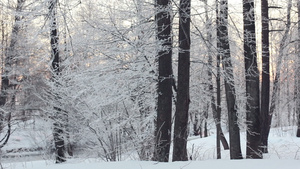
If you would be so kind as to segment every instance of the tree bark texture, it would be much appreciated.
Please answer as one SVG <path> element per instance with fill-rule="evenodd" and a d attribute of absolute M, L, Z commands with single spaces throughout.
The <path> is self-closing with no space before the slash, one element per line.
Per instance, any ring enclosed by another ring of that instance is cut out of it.
<path fill-rule="evenodd" d="M 177 97 L 175 117 L 174 134 L 173 158 L 173 161 L 188 161 L 187 152 L 187 146 L 186 148 L 187 142 L 188 132 L 187 128 L 188 122 L 188 113 L 190 100 L 189 93 L 190 64 L 190 16 L 191 0 L 180 0 L 179 19 L 179 49 L 178 72 L 178 84 Z"/>
<path fill-rule="evenodd" d="M 157 109 L 156 129 L 155 133 L 156 141 L 154 155 L 154 160 L 162 162 L 168 162 L 171 139 L 171 129 L 172 107 L 172 84 L 173 80 L 172 63 L 172 42 L 171 29 L 172 31 L 171 22 L 171 0 L 156 0 L 155 9 L 156 7 L 156 13 L 155 17 L 157 34 L 156 37 L 160 44 L 159 50 L 157 55 L 158 63 L 158 87 L 157 94 L 158 92 Z"/>
<path fill-rule="evenodd" d="M 256 45 L 255 30 L 254 2 L 254 0 L 243 0 L 243 4 L 244 38 L 244 53 L 245 67 L 246 85 L 246 89 L 247 103 L 246 107 L 247 115 L 246 113 L 247 129 L 247 139 L 246 158 L 253 158 L 258 159 L 262 158 L 262 154 L 259 148 L 260 146 L 260 102 L 259 83 L 260 85 L 259 78 L 259 73 L 257 63 Z"/>
<path fill-rule="evenodd" d="M 269 41 L 269 15 L 268 0 L 262 0 L 261 3 L 262 26 L 262 36 L 261 34 L 262 40 L 262 73 L 261 94 L 261 151 L 264 153 L 268 153 L 268 138 L 270 125 L 271 125 L 269 121 L 269 116 L 270 94 L 270 62 Z"/>

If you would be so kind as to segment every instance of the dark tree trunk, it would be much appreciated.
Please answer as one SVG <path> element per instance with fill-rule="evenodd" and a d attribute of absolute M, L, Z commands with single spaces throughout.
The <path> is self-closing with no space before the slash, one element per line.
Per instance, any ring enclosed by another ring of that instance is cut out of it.
<path fill-rule="evenodd" d="M 262 154 L 259 148 L 260 146 L 260 107 L 259 84 L 259 75 L 257 63 L 256 47 L 255 28 L 254 2 L 255 0 L 243 0 L 243 10 L 244 32 L 244 49 L 245 65 L 246 87 L 247 104 L 246 106 L 247 116 L 246 114 L 247 128 L 247 139 L 246 158 L 253 158 L 258 159 L 262 158 Z"/>
<path fill-rule="evenodd" d="M 212 79 L 212 75 L 211 70 L 208 70 L 209 82 L 210 85 L 209 89 L 211 101 L 211 106 L 213 114 L 213 117 L 216 125 L 217 135 L 216 143 L 217 145 L 217 158 L 220 159 L 221 157 L 221 153 L 220 140 L 222 144 L 225 151 L 229 149 L 229 145 L 223 133 L 221 126 L 221 121 L 220 123 L 221 115 L 221 108 L 220 104 L 221 100 L 220 91 L 220 86 L 221 85 L 217 85 L 217 106 L 216 105 L 214 94 Z M 210 68 L 212 65 L 211 57 L 210 56 L 209 63 Z M 217 77 L 221 76 L 218 73 Z M 220 81 L 220 80 L 217 79 L 217 81 Z M 217 82 L 217 84 L 220 83 L 218 82 Z"/>
<path fill-rule="evenodd" d="M 220 91 L 220 73 L 219 62 L 218 60 L 217 79 L 217 101 L 218 99 L 217 105 L 218 109 L 217 110 L 215 100 L 213 87 L 212 76 L 212 69 L 211 71 L 212 65 L 212 59 L 211 52 L 212 54 L 212 49 L 211 45 L 208 45 L 208 67 L 207 71 L 208 77 L 208 86 L 209 94 L 211 105 L 213 116 L 215 122 L 216 128 L 216 141 L 217 159 L 221 159 L 221 147 L 220 143 L 221 139 L 221 135 L 222 131 L 220 121 L 221 112 L 220 101 L 219 97 L 221 92 Z M 208 9 L 208 5 L 207 0 L 204 1 L 205 5 L 205 12 L 206 22 L 207 40 L 209 44 L 212 44 L 212 33 L 211 31 L 212 27 L 212 23 L 211 19 L 209 19 Z M 216 13 L 218 16 L 218 4 L 217 0 L 216 1 Z M 226 139 L 224 138 L 226 142 L 227 148 L 229 148 Z M 224 149 L 226 149 L 225 146 Z"/>
<path fill-rule="evenodd" d="M 203 137 L 203 133 L 202 128 L 203 120 L 202 118 L 199 126 L 199 133 L 201 139 Z"/>
<path fill-rule="evenodd" d="M 71 129 L 69 118 L 69 114 L 67 111 L 64 116 L 66 121 L 64 127 L 65 129 L 66 141 L 65 145 L 66 151 L 67 152 L 69 156 L 73 156 L 73 152 L 74 148 L 73 144 L 70 139 Z M 68 30 L 67 27 L 65 27 L 63 32 L 64 44 L 64 55 L 67 56 L 69 51 L 67 41 L 67 34 Z M 65 5 L 63 11 L 67 11 L 67 10 Z"/>
<path fill-rule="evenodd" d="M 213 94 L 211 99 L 212 101 L 212 108 L 215 115 L 216 122 L 216 126 L 218 135 L 217 141 L 219 138 L 225 150 L 229 149 L 229 146 L 227 141 L 223 133 L 221 126 L 221 83 L 220 78 L 221 80 L 220 67 L 220 54 L 217 54 L 217 75 L 216 79 L 217 87 L 217 105 L 216 107 L 214 99 Z M 212 58 L 209 59 L 209 64 L 212 65 Z M 220 44 L 218 41 L 217 43 L 217 48 L 221 47 L 220 46 Z M 213 91 L 212 80 L 211 82 L 211 91 Z M 212 79 L 212 76 L 210 71 L 210 79 Z M 218 26 L 219 22 L 217 19 L 217 24 Z M 217 30 L 217 34 L 219 33 Z"/>
<path fill-rule="evenodd" d="M 199 136 L 200 134 L 200 125 L 199 127 L 200 121 L 199 116 L 198 112 L 194 114 L 194 118 L 195 118 L 193 126 L 193 135 L 195 136 Z"/>
<path fill-rule="evenodd" d="M 225 83 L 225 89 L 227 105 L 228 112 L 229 126 L 230 149 L 230 158 L 233 159 L 242 159 L 243 157 L 242 156 L 240 142 L 240 130 L 238 125 L 236 99 L 234 80 L 233 69 L 231 61 L 230 50 L 228 35 L 228 27 L 227 29 L 228 21 L 228 4 L 227 0 L 221 0 L 220 3 L 220 14 L 218 18 L 219 19 L 218 32 L 218 40 L 220 44 L 218 50 L 220 56 L 221 54 L 222 58 L 222 64 L 224 69 L 225 75 L 224 79 Z"/>
<path fill-rule="evenodd" d="M 220 142 L 222 137 L 221 136 L 222 129 L 221 128 L 221 87 L 220 66 L 220 56 L 218 52 L 217 57 L 217 75 L 216 79 L 217 91 L 217 103 L 216 101 L 217 106 L 213 105 L 212 104 L 212 108 L 215 113 L 214 112 L 215 116 L 216 130 L 217 135 L 216 139 L 217 151 L 217 159 L 221 159 L 221 149 Z M 210 94 L 212 94 L 212 99 L 211 99 L 214 103 L 213 93 Z M 221 43 L 217 42 L 217 47 L 221 46 L 219 44 Z M 226 139 L 226 143 L 228 147 L 230 147 L 229 146 Z M 211 88 L 213 87 L 211 83 Z M 210 90 L 213 91 L 213 89 Z M 218 25 L 218 20 L 217 23 Z M 224 144 L 223 145 L 224 147 Z"/>
<path fill-rule="evenodd" d="M 204 137 L 208 137 L 208 130 L 207 126 L 208 114 L 208 106 L 207 109 L 204 113 L 205 113 L 204 116 L 205 116 L 204 127 Z"/>
<path fill-rule="evenodd" d="M 180 0 L 179 19 L 179 49 L 178 72 L 178 84 L 177 97 L 175 117 L 174 134 L 173 160 L 174 161 L 186 161 L 188 160 L 186 147 L 187 143 L 188 132 L 187 128 L 188 122 L 188 113 L 190 100 L 189 95 L 190 61 L 190 16 L 191 0 Z"/>
<path fill-rule="evenodd" d="M 51 50 L 52 64 L 53 76 L 52 78 L 55 82 L 57 88 L 59 85 L 57 81 L 59 77 L 60 73 L 60 63 L 58 45 L 58 34 L 56 18 L 56 10 L 57 0 L 51 0 L 49 5 L 50 27 L 50 40 Z M 66 161 L 65 156 L 65 149 L 64 136 L 63 123 L 65 122 L 63 119 L 62 110 L 58 107 L 60 107 L 58 102 L 58 106 L 54 106 L 54 116 L 53 118 L 55 122 L 54 121 L 53 128 L 53 135 L 55 147 L 56 159 L 56 163 L 61 163 Z M 58 93 L 53 93 L 55 98 L 55 100 L 59 100 L 59 98 Z"/>
<path fill-rule="evenodd" d="M 296 90 L 295 95 L 296 93 L 295 99 L 296 97 L 296 109 L 297 123 L 297 127 L 298 125 L 296 136 L 299 137 L 300 137 L 300 75 L 299 77 L 300 73 L 300 42 L 299 40 L 297 45 L 298 49 L 298 53 L 297 58 L 296 73 L 297 73 L 295 77 L 296 77 L 297 82 L 296 83 L 296 87 L 295 85 Z M 300 39 L 300 1 L 297 2 L 298 14 L 298 39 Z"/>
<path fill-rule="evenodd" d="M 262 0 L 261 3 L 262 26 L 262 73 L 261 94 L 261 149 L 262 153 L 268 153 L 268 138 L 270 125 L 269 118 L 269 112 L 270 92 L 270 68 L 269 59 L 270 55 L 269 50 L 269 22 L 268 9 L 269 11 L 268 4 L 268 0 Z"/>
<path fill-rule="evenodd" d="M 208 46 L 209 53 L 208 56 L 208 65 L 209 69 L 207 70 L 209 87 L 208 85 L 212 111 L 216 127 L 216 143 L 217 155 L 217 159 L 221 159 L 221 150 L 220 141 L 221 141 L 225 150 L 229 149 L 229 146 L 227 141 L 222 131 L 220 120 L 221 116 L 221 97 L 220 76 L 220 55 L 217 56 L 217 75 L 216 79 L 217 87 L 217 102 L 216 104 L 214 93 L 212 76 L 212 72 L 211 68 L 213 67 L 212 62 L 213 64 L 211 53 L 212 53 L 212 49 L 211 45 L 209 45 Z M 213 28 L 211 22 L 208 17 L 208 7 L 207 0 L 205 2 L 205 5 L 206 21 L 209 21 L 209 23 L 205 25 L 207 25 L 208 37 L 207 37 L 209 44 L 213 43 L 212 42 L 212 33 L 209 31 Z M 218 16 L 218 3 L 216 0 L 216 13 Z M 219 44 L 220 43 L 216 44 L 219 45 Z"/>
<path fill-rule="evenodd" d="M 154 155 L 154 160 L 162 162 L 168 162 L 169 154 L 171 139 L 171 129 L 172 107 L 172 82 L 174 81 L 173 77 L 172 68 L 172 52 L 171 21 L 171 0 L 156 0 L 155 3 L 156 12 L 155 19 L 156 23 L 157 39 L 161 45 L 157 55 L 158 63 L 158 75 L 159 73 L 158 82 L 158 88 L 157 92 L 158 96 L 157 105 L 157 110 L 156 129 L 155 133 L 156 141 Z"/>
<path fill-rule="evenodd" d="M 63 125 L 59 122 L 55 122 L 53 125 L 53 136 L 55 145 L 55 149 L 56 163 L 61 163 L 66 161 L 65 154 L 65 148 L 63 134 L 64 133 L 63 129 Z M 59 111 L 61 110 L 56 110 Z"/>

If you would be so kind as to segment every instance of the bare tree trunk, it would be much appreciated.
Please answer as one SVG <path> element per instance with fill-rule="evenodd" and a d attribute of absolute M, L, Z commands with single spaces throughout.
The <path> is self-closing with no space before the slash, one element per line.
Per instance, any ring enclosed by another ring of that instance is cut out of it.
<path fill-rule="evenodd" d="M 156 0 L 155 3 L 156 12 L 157 12 L 155 17 L 157 34 L 156 37 L 161 46 L 159 50 L 157 55 L 158 63 L 158 75 L 159 73 L 158 82 L 158 88 L 157 92 L 158 94 L 157 107 L 157 111 L 156 128 L 155 135 L 156 139 L 154 155 L 154 160 L 162 162 L 168 162 L 171 139 L 171 129 L 172 107 L 172 84 L 174 80 L 172 69 L 172 41 L 171 32 L 172 28 L 171 21 L 171 0 Z"/>
<path fill-rule="evenodd" d="M 225 80 L 225 89 L 227 105 L 229 122 L 229 127 L 230 147 L 230 158 L 233 159 L 242 159 L 242 156 L 240 142 L 240 132 L 238 124 L 237 114 L 236 99 L 234 81 L 233 69 L 231 61 L 230 50 L 228 35 L 228 27 L 227 29 L 228 21 L 228 4 L 227 0 L 221 0 L 220 3 L 220 12 L 218 18 L 218 22 L 219 24 L 217 25 L 218 31 L 217 35 L 219 43 L 220 44 L 218 48 L 218 55 L 222 56 L 222 63 L 225 73 L 224 82 Z"/>
<path fill-rule="evenodd" d="M 268 133 L 270 125 L 269 120 L 269 113 L 270 91 L 270 66 L 269 62 L 270 58 L 269 47 L 269 19 L 268 12 L 269 14 L 268 0 L 262 0 L 261 3 L 262 26 L 262 73 L 261 94 L 261 151 L 264 153 L 268 153 Z"/>
<path fill-rule="evenodd" d="M 209 105 L 204 106 L 207 107 L 203 110 L 205 111 L 204 114 L 205 121 L 204 122 L 204 137 L 208 137 L 208 130 L 207 126 L 208 116 L 208 111 Z"/>
<path fill-rule="evenodd" d="M 287 97 L 286 95 L 287 99 L 287 104 L 286 102 L 287 106 L 287 123 L 288 121 L 287 125 L 290 126 L 291 126 L 291 106 L 290 101 L 291 103 L 290 96 L 290 91 L 291 93 L 290 88 L 290 84 L 288 79 L 288 82 L 286 84 L 286 91 L 287 95 L 286 93 Z M 290 72 L 289 64 L 290 63 L 286 62 L 286 68 L 287 66 L 286 72 Z"/>
<path fill-rule="evenodd" d="M 208 37 L 207 37 L 209 45 L 208 43 L 207 47 L 208 46 L 209 55 L 208 53 L 208 71 L 207 69 L 209 88 L 209 93 L 211 102 L 211 106 L 214 120 L 216 125 L 216 130 L 217 136 L 216 140 L 217 156 L 218 159 L 221 159 L 221 149 L 220 142 L 221 142 L 225 150 L 229 149 L 229 146 L 227 141 L 223 133 L 220 120 L 221 118 L 221 98 L 220 77 L 220 57 L 218 54 L 217 59 L 217 75 L 216 79 L 217 87 L 217 102 L 216 104 L 214 93 L 212 75 L 212 69 L 211 71 L 213 61 L 212 60 L 212 54 L 211 56 L 212 50 L 212 45 L 211 47 L 212 39 L 212 32 L 209 31 L 212 29 L 212 24 L 208 17 L 208 11 L 207 6 L 208 8 L 207 0 L 205 2 L 205 5 L 206 21 L 210 21 L 207 25 Z M 216 9 L 217 17 L 218 15 L 218 7 Z M 218 6 L 218 2 L 217 0 L 216 2 L 216 6 Z M 219 46 L 219 42 L 217 45 Z"/>
<path fill-rule="evenodd" d="M 208 5 L 207 0 L 204 1 L 205 5 L 205 10 L 206 24 L 207 40 L 209 44 L 210 45 L 207 45 L 208 49 L 208 67 L 207 71 L 208 77 L 208 86 L 209 94 L 211 105 L 213 116 L 215 122 L 216 128 L 216 141 L 217 159 L 221 159 L 221 144 L 220 146 L 221 138 L 221 133 L 224 137 L 222 130 L 220 122 L 221 115 L 220 98 L 220 92 L 221 94 L 220 87 L 220 75 L 219 60 L 217 63 L 217 107 L 215 101 L 213 85 L 212 74 L 212 53 L 212 47 L 210 44 L 212 44 L 212 31 L 211 33 L 212 27 L 212 22 L 210 18 L 209 20 L 208 9 Z M 229 149 L 229 147 L 226 138 L 223 138 L 223 142 L 224 149 Z M 218 16 L 218 1 L 216 0 L 216 13 Z"/>
<path fill-rule="evenodd" d="M 65 112 L 64 119 L 65 120 L 63 128 L 65 129 L 64 134 L 65 132 L 65 146 L 66 152 L 67 152 L 69 156 L 73 156 L 74 146 L 70 139 L 71 129 L 69 118 L 69 112 Z M 67 37 L 68 31 L 67 24 L 67 20 L 68 19 L 64 18 L 64 24 L 63 33 L 62 31 L 64 42 L 63 41 L 64 47 L 63 54 L 66 58 L 67 57 L 69 56 L 68 41 Z M 63 10 L 65 13 L 68 9 L 67 8 L 67 0 L 64 0 Z M 64 17 L 66 17 L 65 15 Z"/>
<path fill-rule="evenodd" d="M 300 75 L 299 77 L 300 73 L 300 1 L 297 2 L 298 14 L 298 41 L 297 48 L 298 46 L 297 53 L 298 51 L 296 66 L 296 87 L 295 85 L 296 90 L 295 95 L 296 93 L 296 109 L 297 123 L 297 127 L 298 125 L 296 136 L 299 137 L 300 137 Z"/>
<path fill-rule="evenodd" d="M 247 122 L 247 139 L 246 158 L 253 158 L 257 159 L 262 158 L 262 155 L 259 147 L 260 147 L 260 107 L 259 84 L 259 73 L 257 63 L 256 47 L 255 28 L 254 2 L 255 0 L 243 0 L 243 9 L 244 31 L 244 48 L 245 66 L 246 86 L 247 104 L 246 108 L 247 112 L 246 118 Z"/>
<path fill-rule="evenodd" d="M 200 130 L 199 122 L 200 124 L 199 120 L 200 121 L 198 112 L 196 112 L 192 115 L 194 115 L 193 130 L 193 135 L 195 136 L 199 136 L 200 133 L 199 128 Z"/>
<path fill-rule="evenodd" d="M 60 62 L 58 46 L 59 45 L 58 40 L 58 31 L 56 17 L 56 10 L 57 0 L 51 0 L 49 6 L 50 28 L 50 43 L 51 47 L 52 65 L 53 75 L 52 79 L 55 81 L 56 85 L 55 87 L 59 88 L 58 79 L 60 75 Z M 65 154 L 64 130 L 64 123 L 67 121 L 64 121 L 64 116 L 62 111 L 60 107 L 59 98 L 59 93 L 54 92 L 56 93 L 53 93 L 55 98 L 58 102 L 54 106 L 54 115 L 53 120 L 54 118 L 53 129 L 53 134 L 55 147 L 56 157 L 56 163 L 61 163 L 66 161 Z"/>
<path fill-rule="evenodd" d="M 186 147 L 187 143 L 188 131 L 187 127 L 188 123 L 188 114 L 190 99 L 189 93 L 190 65 L 190 16 L 191 0 L 180 0 L 179 17 L 179 49 L 178 72 L 178 86 L 176 108 L 175 117 L 174 134 L 173 161 L 186 161 L 188 160 Z"/>

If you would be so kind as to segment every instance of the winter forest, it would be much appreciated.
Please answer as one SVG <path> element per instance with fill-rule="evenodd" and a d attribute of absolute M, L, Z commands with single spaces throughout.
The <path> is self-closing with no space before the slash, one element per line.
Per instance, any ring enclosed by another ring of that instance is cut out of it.
<path fill-rule="evenodd" d="M 78 158 L 96 158 L 102 161 L 118 161 L 131 160 L 165 162 L 198 160 L 199 152 L 187 145 L 190 140 L 213 136 L 215 145 L 213 158 L 222 160 L 225 149 L 231 159 L 262 159 L 270 152 L 269 137 L 271 129 L 277 129 L 282 132 L 293 128 L 291 137 L 298 141 L 298 154 L 300 150 L 300 96 L 300 1 L 294 0 L 108 0 L 0 0 L 1 77 L 0 100 L 0 160 L 24 153 L 37 153 L 60 164 Z M 24 133 L 29 131 L 34 142 L 30 147 L 12 145 L 18 136 L 23 140 Z M 245 133 L 245 139 L 241 139 L 241 133 Z"/>

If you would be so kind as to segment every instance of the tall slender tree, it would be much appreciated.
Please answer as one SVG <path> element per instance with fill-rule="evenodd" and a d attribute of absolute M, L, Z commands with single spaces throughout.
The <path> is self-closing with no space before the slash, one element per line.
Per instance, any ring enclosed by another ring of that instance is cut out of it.
<path fill-rule="evenodd" d="M 268 137 L 270 125 L 269 111 L 270 93 L 270 65 L 269 38 L 269 13 L 268 0 L 262 0 L 261 3 L 261 13 L 262 19 L 261 17 L 262 25 L 262 32 L 261 36 L 262 40 L 262 73 L 261 94 L 261 144 L 261 149 L 263 153 L 268 153 Z"/>
<path fill-rule="evenodd" d="M 50 43 L 51 47 L 52 69 L 53 73 L 52 78 L 52 80 L 54 80 L 55 87 L 59 88 L 59 82 L 58 82 L 60 74 L 60 62 L 59 51 L 58 44 L 59 46 L 58 31 L 56 15 L 57 0 L 51 0 L 49 3 L 49 8 L 50 30 Z M 55 147 L 56 163 L 61 163 L 66 161 L 65 158 L 65 148 L 64 135 L 63 137 L 64 132 L 63 128 L 64 124 L 63 125 L 64 121 L 63 118 L 64 117 L 59 101 L 59 95 L 55 90 L 53 94 L 57 102 L 54 106 L 54 113 L 53 117 L 54 121 L 53 126 L 53 134 Z"/>
<path fill-rule="evenodd" d="M 174 133 L 173 159 L 173 161 L 186 161 L 188 160 L 186 147 L 187 143 L 188 132 L 187 128 L 188 124 L 188 114 L 190 99 L 189 93 L 190 69 L 190 42 L 191 44 L 190 37 L 190 16 L 191 0 L 180 0 L 179 15 L 179 49 L 178 72 L 178 84 L 176 108 L 175 116 Z"/>
<path fill-rule="evenodd" d="M 247 115 L 246 113 L 247 127 L 247 139 L 246 158 L 262 158 L 261 152 L 259 148 L 260 144 L 260 107 L 259 84 L 260 84 L 259 77 L 259 73 L 257 64 L 256 43 L 255 25 L 254 4 L 254 0 L 243 0 L 243 18 L 244 24 L 243 22 L 244 32 L 244 53 L 245 67 L 246 85 L 246 89 L 247 103 L 246 107 Z"/>
<path fill-rule="evenodd" d="M 295 95 L 296 93 L 295 99 L 296 97 L 296 109 L 297 123 L 297 127 L 298 125 L 296 136 L 299 137 L 300 137 L 300 75 L 299 77 L 300 71 L 300 40 L 299 42 L 300 36 L 300 1 L 297 2 L 298 18 L 298 44 L 297 49 L 298 47 L 297 55 L 296 70 L 296 74 L 295 78 L 296 82 L 296 87 L 295 85 L 296 90 Z"/>
<path fill-rule="evenodd" d="M 230 48 L 228 34 L 228 0 L 220 0 L 220 10 L 218 18 L 219 22 L 217 28 L 218 33 L 217 33 L 219 44 L 218 52 L 221 57 L 222 55 L 222 63 L 225 74 L 224 78 L 225 84 L 225 89 L 227 105 L 228 114 L 229 122 L 229 128 L 230 148 L 230 159 L 242 159 L 242 156 L 240 142 L 240 132 L 238 124 L 238 119 L 236 101 L 236 95 L 234 83 L 233 67 L 231 61 Z"/>
<path fill-rule="evenodd" d="M 208 57 L 208 65 L 207 69 L 208 81 L 209 99 L 210 104 L 212 111 L 212 112 L 216 127 L 216 131 L 217 135 L 216 140 L 217 155 L 217 159 L 221 159 L 221 148 L 220 143 L 222 143 L 225 150 L 229 149 L 229 146 L 227 141 L 223 133 L 220 120 L 221 118 L 221 103 L 220 72 L 220 61 L 217 62 L 217 73 L 216 78 L 217 88 L 217 92 L 214 91 L 213 80 L 212 74 L 213 74 L 212 68 L 213 66 L 213 45 L 212 33 L 214 32 L 210 31 L 213 29 L 212 21 L 209 17 L 208 1 L 204 0 L 205 10 L 206 29 L 207 33 L 206 37 L 207 41 L 205 41 L 208 51 L 207 53 Z M 217 17 L 219 14 L 218 5 L 218 0 L 216 0 L 216 13 Z M 214 93 L 217 93 L 217 103 L 216 101 Z M 219 54 L 216 58 L 220 58 Z M 217 26 L 219 21 L 217 19 Z"/>
<path fill-rule="evenodd" d="M 171 139 L 171 128 L 172 106 L 172 84 L 174 80 L 173 78 L 172 65 L 172 39 L 171 32 L 172 28 L 171 21 L 171 12 L 172 8 L 170 0 L 156 0 L 155 3 L 156 13 L 155 17 L 156 27 L 156 36 L 159 46 L 157 55 L 158 65 L 158 87 L 157 92 L 158 96 L 157 103 L 157 108 L 156 129 L 155 133 L 156 141 L 154 155 L 154 160 L 162 162 L 167 162 L 169 158 L 169 154 Z"/>

